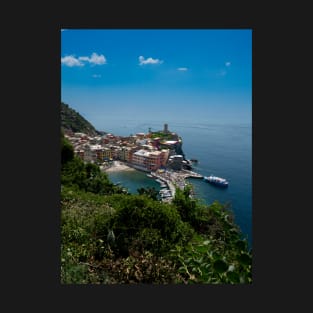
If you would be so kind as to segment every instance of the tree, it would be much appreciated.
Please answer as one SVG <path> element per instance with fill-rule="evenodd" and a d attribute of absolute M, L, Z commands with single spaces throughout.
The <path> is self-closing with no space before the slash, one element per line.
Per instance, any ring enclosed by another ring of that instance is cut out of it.
<path fill-rule="evenodd" d="M 65 138 L 63 134 L 61 136 L 61 163 L 62 165 L 70 161 L 74 158 L 74 151 L 73 147 L 69 141 Z"/>
<path fill-rule="evenodd" d="M 195 214 L 197 204 L 196 200 L 190 197 L 191 193 L 191 187 L 187 185 L 183 190 L 178 189 L 180 188 L 176 188 L 175 196 L 172 202 L 177 209 L 177 210 L 180 214 L 183 221 L 188 222 L 192 224 Z"/>
<path fill-rule="evenodd" d="M 141 187 L 142 188 L 137 189 L 138 194 L 141 195 L 146 195 L 152 199 L 157 200 L 158 200 L 158 191 L 153 187 L 149 187 L 145 188 Z"/>

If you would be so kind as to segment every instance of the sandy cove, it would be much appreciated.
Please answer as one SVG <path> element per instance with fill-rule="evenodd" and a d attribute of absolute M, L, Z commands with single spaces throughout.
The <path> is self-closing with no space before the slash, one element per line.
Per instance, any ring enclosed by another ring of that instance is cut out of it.
<path fill-rule="evenodd" d="M 113 164 L 107 168 L 103 168 L 103 169 L 105 172 L 109 172 L 126 171 L 135 171 L 135 169 L 126 165 L 125 163 L 118 161 L 113 161 Z"/>

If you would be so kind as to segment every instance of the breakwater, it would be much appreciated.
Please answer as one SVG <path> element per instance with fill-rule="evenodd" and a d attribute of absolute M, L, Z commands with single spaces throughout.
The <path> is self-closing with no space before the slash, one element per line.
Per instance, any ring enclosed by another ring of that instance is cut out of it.
<path fill-rule="evenodd" d="M 169 170 L 158 170 L 154 172 L 151 172 L 151 175 L 155 178 L 163 182 L 167 185 L 168 189 L 171 192 L 166 193 L 161 191 L 161 196 L 163 201 L 166 202 L 171 202 L 172 200 L 175 196 L 176 188 L 178 188 L 182 190 L 186 187 L 186 183 L 185 179 L 188 178 L 203 178 L 203 176 L 202 175 L 192 171 L 186 170 L 175 171 Z"/>

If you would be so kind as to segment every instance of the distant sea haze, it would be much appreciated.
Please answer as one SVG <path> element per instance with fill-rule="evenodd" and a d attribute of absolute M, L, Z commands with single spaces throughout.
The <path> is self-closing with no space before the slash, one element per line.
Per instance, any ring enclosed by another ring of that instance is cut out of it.
<path fill-rule="evenodd" d="M 225 178 L 229 181 L 229 187 L 224 189 L 213 186 L 201 179 L 188 179 L 193 184 L 197 197 L 203 200 L 207 204 L 211 204 L 215 199 L 222 203 L 230 203 L 235 216 L 235 221 L 239 226 L 243 234 L 248 240 L 250 247 L 252 243 L 252 127 L 251 123 L 237 123 L 227 124 L 165 121 L 157 122 L 145 122 L 133 120 L 125 120 L 118 123 L 112 123 L 108 122 L 102 127 L 96 129 L 110 132 L 117 135 L 126 136 L 140 132 L 147 132 L 150 126 L 152 131 L 162 130 L 166 122 L 170 131 L 178 133 L 183 139 L 183 150 L 187 159 L 196 159 L 200 162 L 194 165 L 194 170 L 204 176 L 214 175 Z M 126 186 L 132 193 L 137 193 L 137 189 L 142 185 L 158 187 L 158 184 L 147 177 L 144 173 L 124 172 L 108 173 L 113 182 L 120 182 Z"/>

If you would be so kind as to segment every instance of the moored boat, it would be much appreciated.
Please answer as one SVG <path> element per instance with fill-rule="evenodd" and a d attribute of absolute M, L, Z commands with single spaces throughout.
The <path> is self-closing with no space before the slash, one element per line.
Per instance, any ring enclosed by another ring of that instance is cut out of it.
<path fill-rule="evenodd" d="M 160 198 L 165 198 L 172 197 L 172 194 L 170 190 L 168 189 L 163 189 L 159 191 L 160 196 L 162 197 Z"/>
<path fill-rule="evenodd" d="M 163 188 L 167 187 L 167 184 L 161 180 L 159 179 L 155 179 L 155 181 L 159 183 L 161 188 Z"/>
<path fill-rule="evenodd" d="M 221 187 L 228 187 L 228 181 L 226 179 L 211 175 L 210 176 L 206 176 L 205 175 L 204 180 L 214 185 Z"/>

